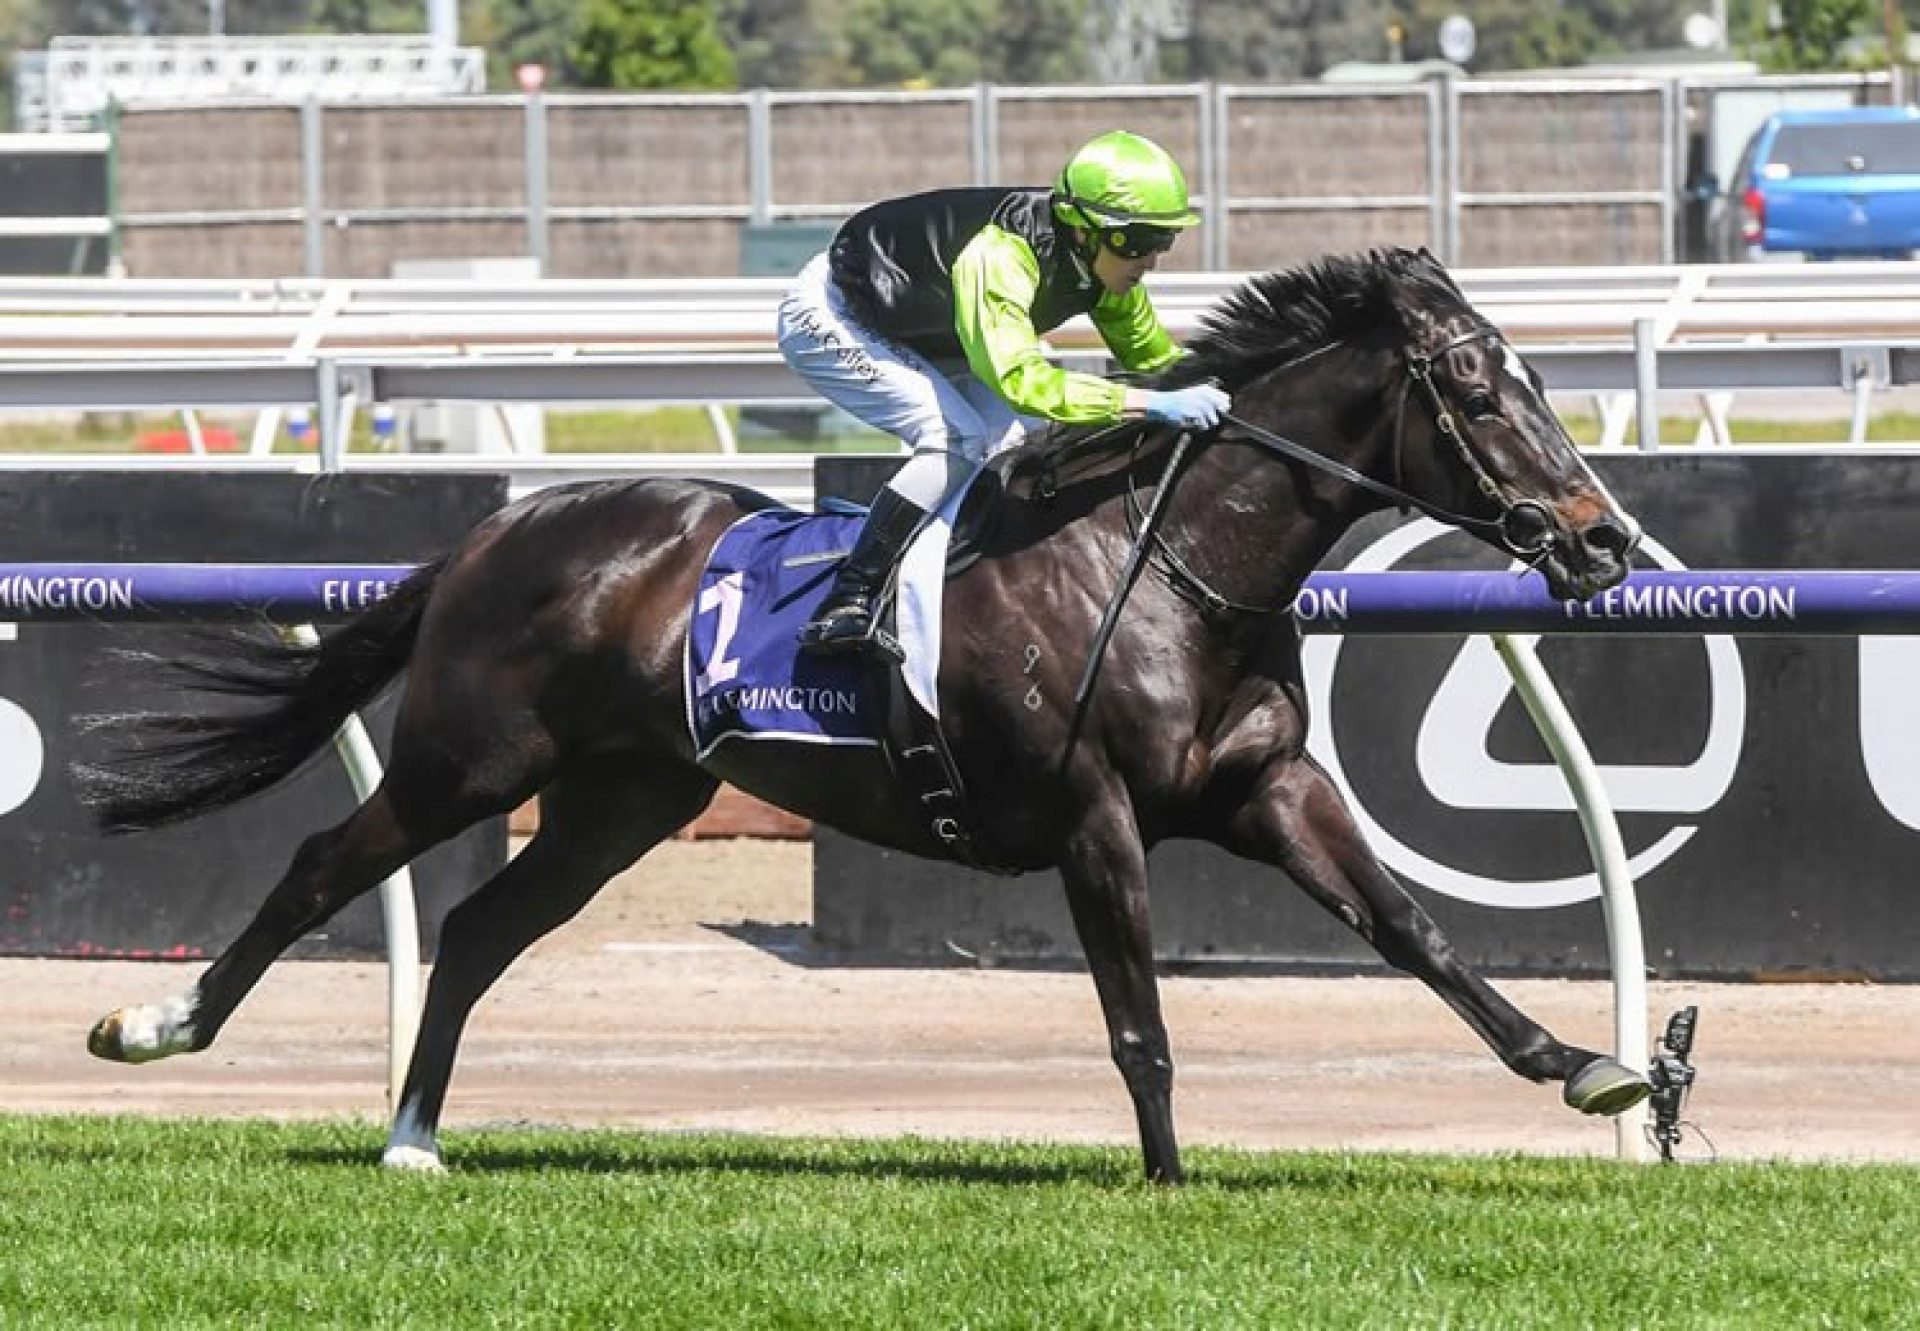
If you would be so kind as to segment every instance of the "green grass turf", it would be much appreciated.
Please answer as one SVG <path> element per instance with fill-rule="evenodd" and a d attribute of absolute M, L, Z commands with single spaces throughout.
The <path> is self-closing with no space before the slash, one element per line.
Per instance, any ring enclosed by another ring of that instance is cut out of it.
<path fill-rule="evenodd" d="M 1912 1326 L 1920 1310 L 1920 1175 L 1912 1167 L 1772 1164 L 1642 1167 L 1586 1159 L 1192 1152 L 1184 1190 L 1145 1185 L 1132 1149 L 522 1130 L 453 1133 L 447 1177 L 389 1174 L 376 1167 L 380 1133 L 370 1126 L 0 1117 L 0 1326 L 232 1327 L 1407 1328 L 1863 1328 Z"/>

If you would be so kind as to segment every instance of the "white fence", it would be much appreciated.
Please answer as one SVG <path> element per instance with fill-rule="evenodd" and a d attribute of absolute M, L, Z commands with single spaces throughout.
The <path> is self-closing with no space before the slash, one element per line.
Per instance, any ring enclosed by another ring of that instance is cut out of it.
<path fill-rule="evenodd" d="M 343 445 L 354 410 L 385 403 L 796 403 L 816 400 L 773 349 L 774 308 L 786 284 L 780 279 L 484 282 L 403 280 L 139 281 L 104 279 L 0 279 L 0 409 L 313 408 L 318 418 L 322 467 L 350 466 Z M 1700 402 L 1703 439 L 1723 441 L 1731 393 L 1763 390 L 1835 391 L 1862 439 L 1875 391 L 1920 383 L 1920 262 L 1786 266 L 1464 271 L 1456 275 L 1469 297 L 1525 351 L 1556 393 L 1599 397 L 1610 443 L 1620 443 L 1636 417 L 1642 447 L 1657 446 L 1660 395 L 1686 394 Z M 1240 275 L 1157 275 L 1155 298 L 1175 336 L 1187 333 Z M 600 474 L 658 465 L 639 454 L 569 464 L 550 458 L 515 460 L 549 473 L 580 465 Z M 1048 340 L 1063 358 L 1094 356 L 1100 348 L 1091 326 L 1077 319 Z M 744 482 L 769 481 L 777 461 L 740 459 Z M 777 492 L 797 494 L 797 481 L 774 480 Z"/>
<path fill-rule="evenodd" d="M 149 354 L 393 351 L 458 353 L 516 347 L 552 351 L 635 351 L 690 347 L 771 350 L 774 307 L 789 283 L 784 278 L 471 281 L 467 280 L 286 278 L 274 280 L 64 279 L 0 279 L 0 352 L 16 357 L 129 350 Z M 1920 337 L 1920 262 L 1858 263 L 1457 270 L 1455 276 L 1470 299 L 1520 344 L 1630 341 L 1637 321 L 1653 319 L 1662 343 L 1755 337 Z M 1157 305 L 1176 335 L 1247 275 L 1242 273 L 1167 274 L 1148 279 Z M 1092 326 L 1076 319 L 1050 340 L 1067 351 L 1096 346 Z"/>

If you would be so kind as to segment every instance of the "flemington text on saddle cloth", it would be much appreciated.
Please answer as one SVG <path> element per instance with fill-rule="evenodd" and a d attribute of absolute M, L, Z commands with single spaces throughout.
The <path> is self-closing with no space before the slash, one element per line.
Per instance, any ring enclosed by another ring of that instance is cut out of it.
<path fill-rule="evenodd" d="M 868 663 L 858 655 L 800 654 L 797 637 L 824 597 L 840 562 L 858 534 L 863 517 L 772 508 L 740 518 L 714 545 L 696 592 L 687 638 L 686 707 L 697 761 L 728 739 L 772 739 L 825 744 L 878 744 L 880 729 L 877 701 L 870 693 Z M 924 528 L 902 562 L 896 632 L 908 659 L 902 668 L 910 693 L 932 715 L 938 715 L 935 685 L 939 655 L 940 615 L 950 514 L 958 502 Z"/>

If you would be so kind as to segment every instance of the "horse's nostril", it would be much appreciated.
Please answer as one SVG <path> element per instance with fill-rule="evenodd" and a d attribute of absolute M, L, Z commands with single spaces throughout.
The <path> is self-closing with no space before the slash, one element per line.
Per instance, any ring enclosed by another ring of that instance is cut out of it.
<path fill-rule="evenodd" d="M 1625 527 L 1609 519 L 1600 519 L 1584 529 L 1581 534 L 1583 541 L 1592 548 L 1615 557 L 1624 556 L 1632 547 L 1636 536 Z"/>

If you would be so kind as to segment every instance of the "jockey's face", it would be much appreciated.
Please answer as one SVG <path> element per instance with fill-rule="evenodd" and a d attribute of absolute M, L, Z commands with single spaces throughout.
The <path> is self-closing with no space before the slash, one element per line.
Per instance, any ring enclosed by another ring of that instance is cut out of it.
<path fill-rule="evenodd" d="M 1092 267 L 1095 276 L 1105 290 L 1116 295 L 1125 295 L 1134 289 L 1148 273 L 1156 268 L 1160 257 L 1160 253 L 1148 253 L 1136 258 L 1126 258 L 1105 245 L 1100 245 L 1096 251 Z"/>

